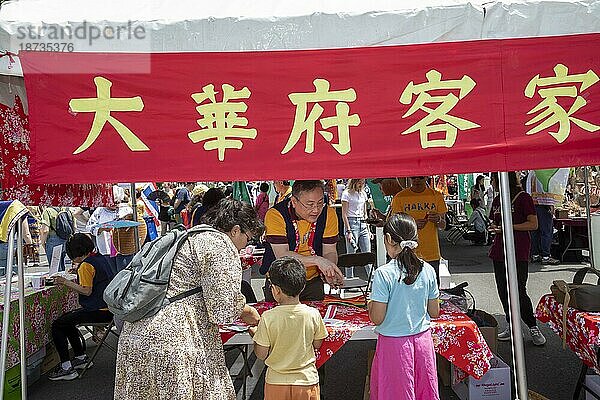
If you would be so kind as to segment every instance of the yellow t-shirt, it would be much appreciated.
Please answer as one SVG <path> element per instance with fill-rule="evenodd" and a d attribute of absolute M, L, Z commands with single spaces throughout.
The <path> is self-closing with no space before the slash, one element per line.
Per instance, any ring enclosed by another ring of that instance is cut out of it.
<path fill-rule="evenodd" d="M 77 269 L 79 284 L 84 287 L 93 287 L 93 281 L 95 274 L 95 268 L 91 264 L 83 261 Z M 108 310 L 108 308 L 104 308 L 100 310 Z"/>
<path fill-rule="evenodd" d="M 272 208 L 267 211 L 265 217 L 266 239 L 270 244 L 288 244 L 286 232 L 286 226 L 284 218 L 278 210 Z M 338 237 L 338 221 L 336 212 L 333 208 L 327 207 L 322 211 L 327 213 L 326 225 L 323 236 L 323 244 L 333 244 L 337 243 Z M 308 244 L 311 223 L 305 220 L 297 220 L 300 242 L 297 253 L 304 256 L 310 256 L 311 254 Z M 319 271 L 316 265 L 311 266 L 306 266 L 307 276 L 307 280 L 311 280 L 319 275 Z M 293 220 L 298 218 L 294 215 L 292 215 Z"/>
<path fill-rule="evenodd" d="M 77 271 L 78 272 L 79 284 L 84 287 L 93 287 L 93 279 L 95 275 L 95 268 L 91 264 L 86 262 L 82 262 L 79 267 Z"/>
<path fill-rule="evenodd" d="M 296 305 L 280 305 L 263 313 L 254 338 L 254 342 L 262 346 L 270 348 L 269 354 L 264 363 L 269 367 L 266 374 L 266 383 L 277 385 L 313 385 L 319 383 L 319 378 L 315 364 L 316 358 L 313 346 L 313 340 L 318 340 L 326 338 L 328 334 L 324 323 L 318 310 L 303 304 Z"/>
<path fill-rule="evenodd" d="M 392 201 L 391 208 L 392 214 L 402 212 L 410 215 L 416 219 L 424 219 L 428 213 L 434 212 L 439 214 L 448 212 L 442 193 L 427 187 L 423 192 L 419 193 L 413 192 L 409 187 L 396 194 Z M 417 254 L 425 261 L 433 261 L 441 259 L 438 236 L 438 229 L 435 224 L 428 222 L 423 229 L 418 231 L 419 240 L 418 241 L 419 245 L 416 250 Z"/>

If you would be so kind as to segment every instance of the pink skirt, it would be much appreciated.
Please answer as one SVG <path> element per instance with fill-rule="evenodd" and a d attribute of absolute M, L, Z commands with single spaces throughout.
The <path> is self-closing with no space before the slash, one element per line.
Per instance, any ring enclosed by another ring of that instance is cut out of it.
<path fill-rule="evenodd" d="M 370 384 L 370 400 L 439 400 L 436 360 L 431 331 L 428 330 L 419 334 L 403 337 L 390 337 L 379 335 L 375 354 L 372 365 Z"/>

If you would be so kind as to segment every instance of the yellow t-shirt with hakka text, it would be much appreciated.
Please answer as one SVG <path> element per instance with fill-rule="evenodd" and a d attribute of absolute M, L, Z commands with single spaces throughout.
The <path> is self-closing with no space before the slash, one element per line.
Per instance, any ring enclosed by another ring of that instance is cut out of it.
<path fill-rule="evenodd" d="M 411 215 L 415 219 L 424 219 L 428 213 L 436 213 L 440 214 L 448 212 L 442 193 L 427 187 L 423 192 L 417 193 L 408 188 L 396 194 L 392 200 L 391 209 L 391 215 L 401 212 Z M 416 252 L 419 257 L 426 261 L 435 261 L 441 259 L 438 234 L 438 228 L 433 222 L 427 222 L 423 229 L 418 230 L 418 245 Z"/>

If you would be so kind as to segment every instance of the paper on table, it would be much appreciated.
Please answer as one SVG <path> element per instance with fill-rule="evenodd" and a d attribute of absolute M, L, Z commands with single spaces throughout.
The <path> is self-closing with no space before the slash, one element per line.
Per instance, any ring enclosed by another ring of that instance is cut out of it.
<path fill-rule="evenodd" d="M 50 265 L 49 274 L 50 275 L 52 275 L 58 272 L 63 246 L 64 245 L 60 245 L 54 247 L 52 252 Z"/>

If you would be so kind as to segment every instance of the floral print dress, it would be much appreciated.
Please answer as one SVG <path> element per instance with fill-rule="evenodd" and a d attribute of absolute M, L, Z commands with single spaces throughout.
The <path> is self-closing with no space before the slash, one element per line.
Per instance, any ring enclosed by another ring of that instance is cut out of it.
<path fill-rule="evenodd" d="M 246 300 L 240 292 L 241 284 L 241 265 L 237 249 L 225 234 L 214 232 L 202 232 L 190 237 L 182 246 L 174 262 L 167 297 L 171 297 L 198 286 L 202 286 L 202 292 L 173 303 L 163 308 L 155 315 L 133 323 L 125 323 L 119 341 L 116 371 L 115 400 L 170 399 L 176 400 L 199 399 L 210 400 L 235 399 L 234 388 L 226 366 L 218 324 L 232 323 L 241 313 Z"/>

